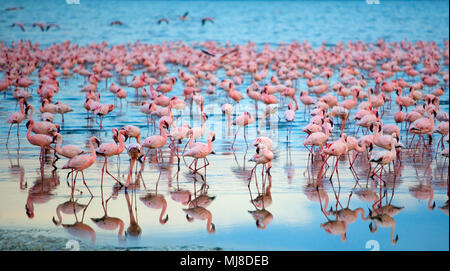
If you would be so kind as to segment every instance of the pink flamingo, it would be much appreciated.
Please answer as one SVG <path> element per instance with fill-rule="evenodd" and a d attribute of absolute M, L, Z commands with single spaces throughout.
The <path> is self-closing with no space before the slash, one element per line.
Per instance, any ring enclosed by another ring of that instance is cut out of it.
<path fill-rule="evenodd" d="M 255 166 L 252 169 L 250 175 L 248 179 L 249 180 L 248 185 L 250 187 L 251 180 L 254 172 L 259 164 L 263 164 L 262 174 L 264 174 L 264 170 L 267 163 L 268 165 L 268 169 L 267 167 L 266 173 L 270 175 L 271 163 L 272 159 L 273 160 L 274 156 L 273 152 L 269 149 L 268 149 L 266 145 L 258 145 L 257 149 L 255 154 L 249 161 L 255 162 Z"/>
<path fill-rule="evenodd" d="M 192 208 L 187 209 L 183 209 L 183 210 L 186 214 L 186 216 L 187 220 L 191 222 L 194 219 L 207 220 L 207 232 L 211 234 L 215 233 L 215 226 L 213 222 L 212 224 L 212 216 L 211 212 L 203 207 L 197 206 Z"/>
<path fill-rule="evenodd" d="M 422 139 L 425 147 L 427 150 L 428 148 L 425 143 L 424 134 L 427 134 L 429 138 L 429 144 L 431 144 L 432 138 L 431 134 L 434 128 L 434 117 L 436 116 L 436 112 L 432 109 L 429 109 L 427 113 L 428 117 L 427 118 L 423 117 L 419 119 L 418 119 L 412 123 L 409 129 L 409 132 L 416 134 L 418 134 L 420 138 L 417 144 L 418 145 L 420 141 L 420 139 Z"/>
<path fill-rule="evenodd" d="M 325 133 L 322 132 L 318 132 L 312 133 L 308 136 L 304 142 L 304 144 L 305 148 L 309 150 L 309 153 L 311 156 L 314 146 L 318 146 L 320 148 L 321 154 L 323 149 L 323 144 L 328 140 L 329 136 L 329 129 L 327 124 L 326 126 L 326 123 L 332 121 L 328 118 L 327 117 L 323 123 L 325 131 Z M 311 148 L 310 150 L 307 146 L 309 145 L 313 146 Z"/>
<path fill-rule="evenodd" d="M 300 95 L 300 101 L 304 104 L 305 108 L 304 110 L 304 114 L 306 114 L 306 108 L 310 109 L 310 106 L 314 104 L 315 103 L 314 99 L 310 96 L 309 97 L 305 91 L 302 91 Z"/>
<path fill-rule="evenodd" d="M 285 121 L 289 123 L 289 128 L 290 126 L 289 133 L 290 135 L 290 128 L 291 130 L 292 128 L 292 123 L 295 119 L 295 113 L 293 105 L 291 101 L 289 101 L 288 108 L 289 109 L 285 111 L 284 115 Z"/>
<path fill-rule="evenodd" d="M 146 138 L 143 142 L 142 147 L 148 149 L 146 153 L 144 159 L 144 163 L 148 153 L 151 149 L 155 149 L 160 151 L 160 149 L 166 145 L 167 141 L 167 134 L 165 130 L 166 128 L 167 130 L 169 126 L 166 121 L 163 121 L 159 123 L 160 135 L 154 135 Z M 159 165 L 159 163 L 158 158 L 156 155 L 156 159 Z"/>
<path fill-rule="evenodd" d="M 10 127 L 8 132 L 8 136 L 6 145 L 8 145 L 11 129 L 13 125 L 13 124 L 17 124 L 17 136 L 19 144 L 20 146 L 19 132 L 19 128 L 20 124 L 26 117 L 26 115 L 24 109 L 24 104 L 27 105 L 25 99 L 21 98 L 19 102 L 20 106 L 20 112 L 15 112 L 10 115 L 8 121 L 9 124 L 10 122 Z"/>
<path fill-rule="evenodd" d="M 93 195 L 90 190 L 85 181 L 84 175 L 83 171 L 91 166 L 92 166 L 96 159 L 96 151 L 94 147 L 94 142 L 99 145 L 100 144 L 99 140 L 95 137 L 91 137 L 89 141 L 90 151 L 91 149 L 91 154 L 78 155 L 70 159 L 62 168 L 63 169 L 71 169 L 76 171 L 73 187 L 72 185 L 72 194 L 73 192 L 75 187 L 77 175 L 78 175 L 78 172 L 81 172 L 84 184 L 92 196 L 94 196 Z"/>
<path fill-rule="evenodd" d="M 234 119 L 232 124 L 238 126 L 238 128 L 235 134 L 234 140 L 232 144 L 232 149 L 234 146 L 234 144 L 238 133 L 241 126 L 244 127 L 244 138 L 246 143 L 247 143 L 246 138 L 245 127 L 248 125 L 253 123 L 255 119 L 248 111 L 245 112 L 239 116 Z"/>
<path fill-rule="evenodd" d="M 101 183 L 103 186 L 103 177 L 105 170 L 108 175 L 110 175 L 122 188 L 123 184 L 120 181 L 111 174 L 109 172 L 107 168 L 107 160 L 108 158 L 116 155 L 120 155 L 120 153 L 122 153 L 125 148 L 124 141 L 124 136 L 126 136 L 126 134 L 125 130 L 120 130 L 122 131 L 118 132 L 118 129 L 114 128 L 112 130 L 114 139 L 118 138 L 119 144 L 118 146 L 116 143 L 104 143 L 99 146 L 96 150 L 96 154 L 104 157 L 104 164 L 102 168 L 102 174 Z"/>
<path fill-rule="evenodd" d="M 65 145 L 62 147 L 61 148 L 62 141 L 62 137 L 60 133 L 57 133 L 56 136 L 57 140 L 57 144 L 55 148 L 56 152 L 57 153 L 69 159 L 81 154 L 85 152 L 78 146 L 74 145 Z"/>
<path fill-rule="evenodd" d="M 332 143 L 324 149 L 322 150 L 322 154 L 324 155 L 328 155 L 327 159 L 326 157 L 324 164 L 328 159 L 328 158 L 332 156 L 336 157 L 336 161 L 331 174 L 330 178 L 330 182 L 334 173 L 335 171 L 338 180 L 339 186 L 340 188 L 340 181 L 338 171 L 338 163 L 341 157 L 342 156 L 348 154 L 347 136 L 346 134 L 342 134 L 341 138 L 336 141 Z M 350 160 L 348 158 L 349 164 L 351 167 Z"/>
<path fill-rule="evenodd" d="M 382 181 L 382 173 L 384 166 L 393 162 L 396 157 L 396 145 L 397 141 L 396 138 L 392 137 L 391 140 L 391 147 L 390 151 L 385 151 L 387 150 L 376 152 L 371 154 L 369 162 L 373 163 L 377 163 L 377 165 L 372 171 L 372 178 L 381 169 L 379 177 Z M 376 171 L 374 170 L 381 165 L 381 167 Z"/>
<path fill-rule="evenodd" d="M 41 134 L 37 134 L 31 135 L 31 131 L 34 124 L 34 120 L 29 120 L 26 125 L 28 129 L 27 136 L 28 141 L 33 145 L 40 146 L 41 148 L 40 156 L 41 164 L 41 169 L 43 168 L 45 149 L 48 148 L 52 149 L 54 148 L 49 145 L 53 143 L 54 143 L 55 138 L 50 136 Z"/>
<path fill-rule="evenodd" d="M 203 168 L 205 168 L 205 176 L 206 174 L 206 167 L 210 164 L 206 156 L 214 152 L 213 151 L 212 142 L 215 141 L 215 132 L 211 131 L 208 135 L 208 142 L 207 144 L 199 142 L 193 144 L 191 148 L 184 153 L 183 156 L 193 157 L 194 159 L 189 166 L 189 169 L 193 170 L 194 174 L 199 170 Z M 203 159 L 204 163 L 203 167 L 197 168 L 197 165 L 198 159 Z M 192 164 L 195 163 L 194 169 L 192 169 Z"/>

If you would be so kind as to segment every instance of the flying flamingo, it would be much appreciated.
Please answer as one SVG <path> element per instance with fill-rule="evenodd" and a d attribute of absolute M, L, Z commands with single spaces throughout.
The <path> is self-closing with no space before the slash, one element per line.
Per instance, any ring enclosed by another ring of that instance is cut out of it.
<path fill-rule="evenodd" d="M 17 26 L 18 27 L 24 32 L 25 32 L 25 28 L 23 23 L 21 23 L 15 22 L 17 23 L 13 23 L 13 24 L 9 26 L 13 27 Z"/>

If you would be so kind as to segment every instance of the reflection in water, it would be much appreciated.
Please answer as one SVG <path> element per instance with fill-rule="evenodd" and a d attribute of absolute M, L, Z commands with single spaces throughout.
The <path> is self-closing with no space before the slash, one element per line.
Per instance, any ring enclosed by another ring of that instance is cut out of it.
<path fill-rule="evenodd" d="M 132 190 L 133 202 L 130 201 L 130 197 L 128 192 L 126 190 L 125 192 L 125 198 L 126 198 L 129 215 L 130 220 L 130 224 L 126 231 L 126 235 L 129 236 L 134 237 L 138 237 L 141 235 L 142 231 L 141 227 L 138 225 L 137 220 L 137 209 L 136 196 L 136 192 Z M 133 203 L 135 207 L 135 213 L 133 213 Z"/>
<path fill-rule="evenodd" d="M 90 239 L 92 244 L 94 244 L 96 239 L 96 234 L 94 230 L 88 225 L 83 222 L 84 220 L 85 213 L 91 202 L 93 198 L 92 196 L 89 201 L 84 207 L 81 221 L 78 221 L 78 218 L 76 214 L 76 209 L 73 209 L 73 214 L 75 218 L 76 222 L 72 224 L 61 224 L 64 229 L 70 234 L 76 237 L 81 238 L 85 238 Z"/>
<path fill-rule="evenodd" d="M 31 219 L 34 218 L 35 213 L 34 212 L 34 204 L 43 204 L 48 202 L 53 196 L 52 191 L 56 189 L 59 184 L 59 178 L 57 175 L 55 170 L 51 172 L 51 175 L 47 176 L 44 175 L 44 170 L 42 167 L 40 171 L 41 174 L 35 181 L 32 187 L 30 187 L 28 191 L 28 195 L 25 207 L 27 216 Z"/>
<path fill-rule="evenodd" d="M 183 210 L 186 214 L 186 219 L 190 222 L 191 222 L 195 219 L 202 220 L 207 220 L 206 227 L 208 233 L 212 234 L 216 232 L 216 229 L 214 223 L 212 223 L 212 215 L 210 211 L 205 208 L 200 206 L 195 206 L 197 207 L 188 208 L 184 208 Z"/>
<path fill-rule="evenodd" d="M 62 222 L 62 217 L 61 213 L 68 214 L 75 214 L 82 210 L 86 209 L 86 205 L 78 203 L 78 199 L 74 201 L 73 196 L 71 196 L 69 200 L 58 205 L 56 209 L 56 212 L 58 220 L 56 220 L 54 216 L 52 219 L 53 223 L 57 226 L 59 226 Z"/>
<path fill-rule="evenodd" d="M 178 202 L 185 206 L 191 201 L 192 194 L 191 194 L 190 190 L 183 189 L 179 187 L 179 173 L 180 169 L 178 166 L 178 169 L 176 173 L 176 188 L 170 191 L 170 195 L 173 201 Z"/>
<path fill-rule="evenodd" d="M 378 226 L 391 228 L 391 232 L 390 239 L 392 244 L 397 244 L 399 238 L 397 234 L 395 238 L 394 239 L 394 235 L 396 224 L 394 218 L 386 214 L 380 214 L 382 215 L 371 216 L 370 218 L 372 221 L 369 226 L 372 233 L 376 232 L 378 228 Z"/>
<path fill-rule="evenodd" d="M 92 221 L 100 228 L 104 230 L 112 231 L 118 228 L 118 240 L 120 241 L 124 241 L 123 233 L 124 229 L 124 224 L 123 220 L 117 217 L 114 217 L 108 216 L 108 203 L 112 196 L 112 195 L 105 201 L 106 203 L 103 208 L 104 210 L 104 216 L 103 216 L 99 218 L 91 218 Z M 102 203 L 104 202 L 103 198 L 104 196 L 102 190 Z"/>
<path fill-rule="evenodd" d="M 250 210 L 248 211 L 256 221 L 256 225 L 258 229 L 262 230 L 266 229 L 268 225 L 273 221 L 273 215 L 266 208 L 270 206 L 272 203 L 271 186 L 272 188 L 272 177 L 269 173 L 268 176 L 269 184 L 266 190 L 264 187 L 266 183 L 263 183 L 262 193 L 258 192 L 258 196 L 254 199 L 253 199 L 250 187 L 249 185 L 249 191 L 251 202 L 254 206 L 256 210 Z"/>

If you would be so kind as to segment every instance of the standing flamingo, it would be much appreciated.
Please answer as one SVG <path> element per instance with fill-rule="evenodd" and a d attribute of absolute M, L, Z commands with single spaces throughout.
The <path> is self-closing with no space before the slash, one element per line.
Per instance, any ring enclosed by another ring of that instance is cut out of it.
<path fill-rule="evenodd" d="M 22 98 L 21 98 L 19 102 L 20 104 L 20 112 L 15 112 L 11 114 L 8 120 L 8 123 L 10 123 L 10 127 L 8 132 L 8 136 L 6 145 L 8 145 L 10 134 L 11 129 L 13 125 L 13 124 L 17 124 L 17 136 L 19 144 L 20 146 L 19 132 L 19 128 L 20 124 L 26 117 L 26 115 L 24 109 L 24 105 L 27 106 L 26 100 Z"/>
<path fill-rule="evenodd" d="M 247 143 L 245 129 L 246 126 L 253 123 L 255 119 L 247 110 L 245 113 L 235 118 L 232 124 L 238 126 L 238 128 L 235 134 L 235 136 L 232 145 L 232 149 L 234 146 L 234 144 L 238 133 L 241 126 L 244 127 L 244 138 L 246 143 Z"/>
<path fill-rule="evenodd" d="M 85 180 L 83 171 L 91 166 L 92 166 L 96 159 L 96 151 L 94 147 L 94 142 L 98 145 L 100 144 L 99 140 L 95 137 L 91 137 L 89 141 L 90 151 L 91 149 L 91 154 L 78 155 L 70 159 L 62 168 L 63 169 L 71 169 L 76 171 L 75 179 L 74 180 L 74 184 L 72 187 L 72 192 L 74 191 L 76 180 L 79 171 L 80 172 L 81 172 L 83 180 L 83 182 L 86 187 L 91 195 L 92 197 L 93 195 L 86 183 Z"/>
<path fill-rule="evenodd" d="M 107 168 L 107 162 L 108 158 L 119 154 L 122 153 L 125 148 L 124 141 L 124 134 L 126 137 L 126 133 L 125 130 L 121 130 L 119 134 L 118 130 L 114 127 L 112 130 L 114 136 L 118 138 L 119 144 L 118 146 L 116 143 L 104 143 L 99 146 L 96 150 L 97 154 L 104 157 L 104 164 L 102 168 L 102 174 L 101 183 L 103 186 L 103 176 L 105 171 L 105 169 L 107 174 L 111 176 L 120 186 L 124 185 L 116 178 L 111 174 L 109 172 Z"/>

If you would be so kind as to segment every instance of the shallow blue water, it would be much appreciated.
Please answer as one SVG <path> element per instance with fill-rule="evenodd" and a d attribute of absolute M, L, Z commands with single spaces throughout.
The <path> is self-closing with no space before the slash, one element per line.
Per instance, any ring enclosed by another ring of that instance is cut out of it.
<path fill-rule="evenodd" d="M 245 43 L 251 40 L 258 44 L 287 42 L 309 40 L 315 47 L 325 41 L 330 44 L 335 44 L 339 41 L 360 40 L 373 43 L 379 38 L 398 40 L 405 38 L 412 41 L 421 40 L 432 40 L 441 43 L 443 39 L 448 38 L 449 16 L 449 5 L 447 1 L 383 1 L 378 5 L 368 5 L 365 0 L 351 1 L 164 1 L 85 1 L 81 0 L 79 5 L 69 5 L 63 0 L 57 0 L 34 5 L 34 1 L 2 1 L 1 7 L 24 6 L 25 10 L 3 13 L 0 23 L 4 26 L 0 34 L 0 40 L 8 42 L 21 39 L 30 39 L 43 45 L 69 40 L 81 44 L 105 41 L 114 44 L 139 40 L 148 43 L 158 43 L 181 40 L 190 44 L 196 41 L 215 40 L 224 43 Z M 61 28 L 42 33 L 38 27 L 30 27 L 35 22 L 49 22 L 58 23 Z M 7 26 L 14 22 L 21 22 L 28 25 L 25 32 Z M 201 26 L 202 17 L 214 17 L 215 23 Z M 109 23 L 115 20 L 123 21 L 123 26 L 110 27 Z M 158 25 L 157 20 L 164 17 L 169 18 L 170 23 Z M 189 12 L 188 18 L 185 22 L 178 19 L 184 12 Z"/>
<path fill-rule="evenodd" d="M 209 248 L 248 250 L 366 250 L 366 241 L 377 240 L 383 250 L 449 250 L 449 216 L 440 209 L 448 199 L 448 162 L 432 153 L 411 158 L 412 150 L 405 150 L 403 166 L 397 179 L 391 178 L 387 185 L 386 194 L 393 205 L 406 207 L 395 217 L 396 223 L 395 234 L 400 235 L 396 246 L 390 243 L 390 228 L 380 228 L 375 234 L 369 231 L 369 221 L 358 220 L 348 226 L 346 242 L 342 242 L 339 236 L 327 234 L 319 225 L 328 221 L 320 209 L 319 202 L 309 200 L 305 188 L 309 182 L 306 159 L 307 153 L 302 144 L 306 136 L 298 129 L 308 124 L 301 110 L 297 112 L 289 144 L 287 140 L 287 126 L 284 120 L 272 124 L 276 128 L 277 158 L 273 167 L 272 205 L 266 208 L 273 214 L 273 220 L 265 230 L 258 229 L 248 211 L 256 209 L 249 201 L 258 194 L 255 185 L 249 192 L 245 175 L 253 165 L 247 160 L 255 153 L 251 146 L 247 152 L 242 134 L 238 137 L 236 153 L 231 152 L 230 145 L 234 136 L 226 134 L 222 115 L 213 105 L 205 108 L 210 115 L 206 127 L 220 133 L 214 145 L 215 154 L 208 169 L 207 181 L 210 186 L 207 193 L 217 197 L 208 208 L 213 215 L 216 233 L 211 235 L 206 232 L 206 221 L 187 222 L 181 204 L 172 200 L 169 192 L 179 187 L 193 192 L 202 185 L 191 180 L 183 163 L 176 183 L 176 165 L 164 171 L 158 183 L 159 171 L 155 166 L 148 166 L 144 174 L 144 180 L 148 190 L 154 191 L 158 184 L 158 193 L 164 195 L 168 204 L 169 222 L 163 225 L 158 222 L 160 211 L 146 207 L 138 198 L 134 213 L 142 230 L 141 236 L 135 240 L 129 238 L 125 243 L 117 241 L 117 231 L 100 230 L 89 218 L 103 216 L 99 173 L 103 164 L 102 158 L 86 172 L 86 179 L 95 196 L 87 208 L 84 221 L 97 232 L 96 245 L 107 245 L 111 248 L 138 247 L 173 248 L 203 246 Z M 1 1 L 0 10 L 13 6 L 23 6 L 23 10 L 3 12 L 0 21 L 0 40 L 8 43 L 22 39 L 40 43 L 42 47 L 67 40 L 80 44 L 106 41 L 111 44 L 134 42 L 157 43 L 180 40 L 190 44 L 207 40 L 215 40 L 221 43 L 242 44 L 251 40 L 261 46 L 269 42 L 273 48 L 282 42 L 308 41 L 315 47 L 325 42 L 330 46 L 340 41 L 361 40 L 374 43 L 380 37 L 394 42 L 404 39 L 434 41 L 441 45 L 443 40 L 449 38 L 449 3 L 445 1 L 383 1 L 378 5 L 369 5 L 364 1 L 261 1 L 161 2 L 151 1 L 80 1 L 79 5 L 70 5 L 61 0 L 36 5 L 34 1 Z M 54 237 L 77 239 L 52 223 L 57 205 L 69 199 L 70 191 L 65 182 L 67 171 L 58 169 L 59 183 L 49 189 L 42 189 L 37 149 L 26 142 L 25 129 L 22 125 L 20 150 L 15 143 L 8 149 L 0 148 L 0 227 L 5 228 L 49 229 Z M 131 122 L 141 128 L 145 137 L 147 130 L 145 117 L 132 102 L 134 90 L 128 87 L 129 103 L 115 109 L 104 121 L 106 132 L 86 123 L 82 97 L 78 91 L 83 82 L 81 78 L 61 81 L 61 90 L 54 99 L 71 104 L 75 111 L 65 115 L 66 122 L 62 130 L 65 144 L 76 144 L 84 146 L 92 134 L 111 143 L 111 129 Z M 348 202 L 351 209 L 361 207 L 366 211 L 373 203 L 364 201 L 354 193 L 368 187 L 378 193 L 378 186 L 365 177 L 355 189 L 355 181 L 343 162 L 340 201 L 345 206 Z M 130 224 L 126 195 L 121 191 L 108 205 L 109 214 L 121 218 L 125 223 L 125 230 Z M 6 139 L 8 126 L 4 122 L 15 109 L 13 95 L 9 92 L 0 104 L 1 136 L 2 144 Z M 432 211 L 427 206 L 428 201 L 415 198 L 409 190 L 419 184 L 431 185 L 436 206 Z M 31 220 L 25 215 L 24 205 L 33 193 L 44 192 L 35 199 L 35 217 Z M 36 21 L 58 23 L 60 27 L 44 32 L 30 26 Z M 323 185 L 330 199 L 328 207 L 336 205 L 335 190 L 337 185 L 328 182 Z M 104 185 L 105 198 L 111 196 L 113 179 L 107 178 Z M 88 204 L 87 192 L 81 182 L 77 187 L 85 192 L 77 197 L 81 203 Z M 128 170 L 128 158 L 125 153 L 121 158 L 121 175 Z M 220 105 L 224 99 L 208 96 L 205 103 Z M 201 26 L 201 17 L 214 16 L 215 23 Z M 25 22 L 26 32 L 8 26 L 14 22 Z M 183 112 L 183 120 L 199 126 L 198 118 L 190 119 L 187 112 Z M 81 217 L 79 212 L 77 219 L 72 215 L 63 215 L 64 223 L 72 223 Z M 113 103 L 113 96 L 108 92 L 102 94 L 102 102 Z M 250 140 L 256 136 L 256 125 L 249 127 L 247 136 Z M 448 111 L 448 94 L 441 98 L 442 108 Z M 163 17 L 169 18 L 171 23 L 158 25 L 156 21 Z M 108 26 L 112 20 L 122 20 L 124 26 Z M 188 20 L 183 22 L 177 18 L 189 10 Z M 18 186 L 21 176 L 29 186 L 23 189 Z M 37 109 L 41 103 L 35 96 L 30 102 Z M 173 92 L 179 96 L 183 89 L 178 83 Z M 246 99 L 239 110 L 252 106 Z M 110 164 L 111 172 L 117 172 L 114 159 Z M 393 112 L 387 110 L 385 118 L 392 119 Z M 60 169 L 66 160 L 62 159 L 56 163 Z M 50 175 L 52 167 L 45 168 L 45 176 Z M 247 78 L 240 90 L 245 90 L 249 82 Z M 166 162 L 171 156 L 167 148 L 165 152 Z M 364 165 L 356 170 L 362 177 Z M 299 89 L 307 89 L 304 79 Z M 137 192 L 138 196 L 146 194 L 146 189 Z M 330 84 L 335 83 L 336 77 L 330 79 Z M 37 80 L 36 73 L 30 78 Z M 292 155 L 290 164 L 288 154 Z"/>

